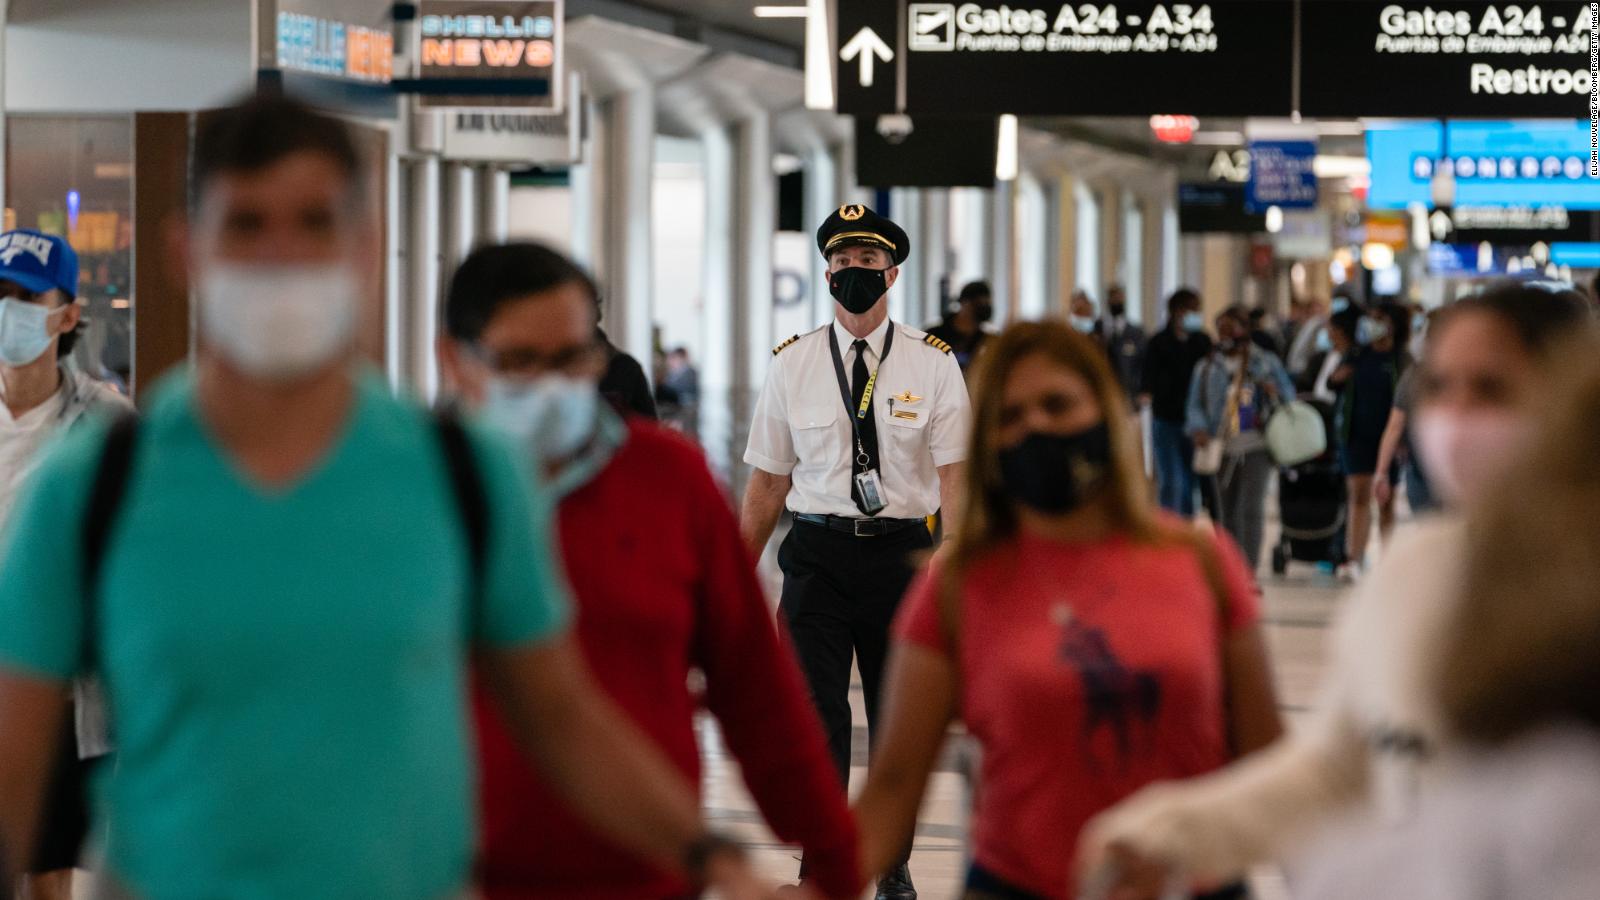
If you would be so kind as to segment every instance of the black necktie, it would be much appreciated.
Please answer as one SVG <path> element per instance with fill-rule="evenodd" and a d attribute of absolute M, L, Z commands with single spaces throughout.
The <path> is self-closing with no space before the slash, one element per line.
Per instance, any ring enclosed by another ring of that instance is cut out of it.
<path fill-rule="evenodd" d="M 866 416 L 855 420 L 861 448 L 852 447 L 852 473 L 857 474 L 878 468 L 878 444 L 875 417 L 870 407 Z M 871 376 L 867 366 L 866 355 L 869 346 L 865 340 L 856 340 L 852 346 L 855 356 L 852 372 L 852 416 L 857 415 L 869 380 Z M 870 509 L 861 496 L 852 477 L 852 499 L 864 514 Z M 861 450 L 865 453 L 866 462 L 863 466 Z"/>

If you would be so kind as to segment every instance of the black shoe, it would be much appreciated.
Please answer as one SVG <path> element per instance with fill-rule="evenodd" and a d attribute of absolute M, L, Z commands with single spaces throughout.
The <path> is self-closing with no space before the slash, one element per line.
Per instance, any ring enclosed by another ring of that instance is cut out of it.
<path fill-rule="evenodd" d="M 907 864 L 902 864 L 878 880 L 876 900 L 916 900 L 918 894 L 912 883 Z"/>

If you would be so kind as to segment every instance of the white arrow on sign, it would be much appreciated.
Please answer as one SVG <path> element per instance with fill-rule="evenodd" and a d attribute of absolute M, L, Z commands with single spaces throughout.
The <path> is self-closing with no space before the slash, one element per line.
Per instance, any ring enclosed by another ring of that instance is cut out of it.
<path fill-rule="evenodd" d="M 1434 239 L 1442 242 L 1450 235 L 1453 225 L 1450 216 L 1442 210 L 1436 210 L 1430 218 L 1429 221 Z"/>
<path fill-rule="evenodd" d="M 880 59 L 886 64 L 894 59 L 894 51 L 869 27 L 862 27 L 855 36 L 841 48 L 840 59 L 846 63 L 859 56 L 860 62 L 859 76 L 861 88 L 873 87 L 875 62 Z"/>

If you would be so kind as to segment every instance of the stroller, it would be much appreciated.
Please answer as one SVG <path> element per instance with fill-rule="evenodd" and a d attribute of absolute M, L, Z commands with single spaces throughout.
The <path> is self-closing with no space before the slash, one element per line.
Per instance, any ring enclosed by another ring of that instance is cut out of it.
<path fill-rule="evenodd" d="M 1277 575 L 1285 574 L 1291 561 L 1326 563 L 1337 566 L 1345 562 L 1345 530 L 1347 510 L 1347 487 L 1333 440 L 1323 454 L 1297 466 L 1281 468 L 1279 474 L 1280 537 L 1272 552 L 1272 572 Z M 1335 434 L 1334 411 L 1332 405 L 1320 400 L 1307 400 L 1322 416 L 1327 435 Z"/>

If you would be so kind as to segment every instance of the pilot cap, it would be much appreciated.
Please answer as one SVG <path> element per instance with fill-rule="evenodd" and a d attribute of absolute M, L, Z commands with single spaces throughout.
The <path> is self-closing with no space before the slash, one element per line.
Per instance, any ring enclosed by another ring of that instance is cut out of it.
<path fill-rule="evenodd" d="M 888 253 L 897 267 L 909 257 L 910 241 L 905 231 L 893 222 L 863 205 L 845 205 L 833 213 L 818 230 L 817 241 L 819 250 L 825 258 L 833 251 L 844 247 L 855 246 L 877 247 Z"/>

